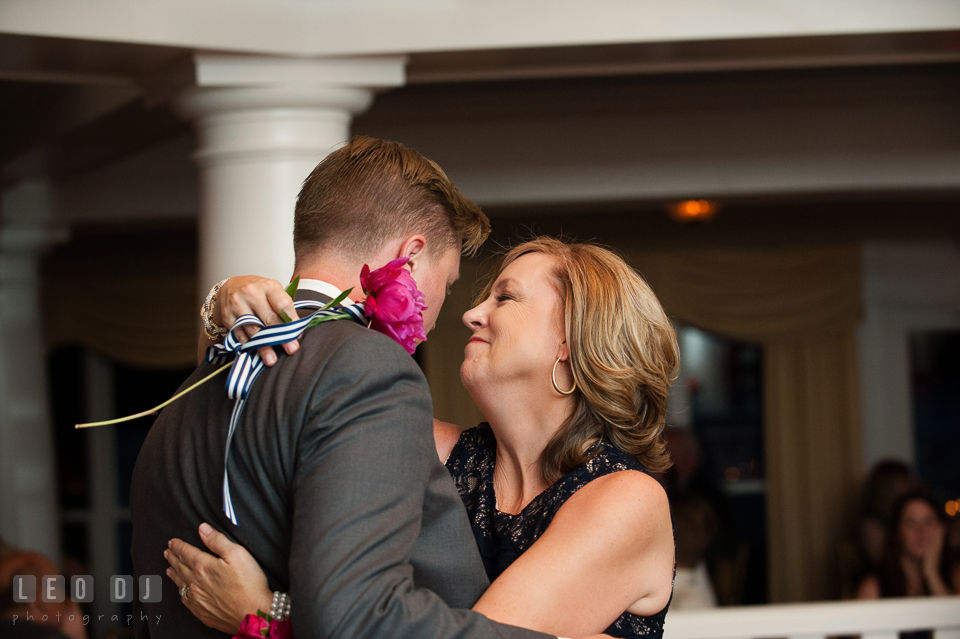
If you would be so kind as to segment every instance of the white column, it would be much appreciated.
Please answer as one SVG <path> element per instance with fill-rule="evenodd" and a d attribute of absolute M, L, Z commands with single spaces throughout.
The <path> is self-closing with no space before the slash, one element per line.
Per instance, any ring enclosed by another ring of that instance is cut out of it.
<path fill-rule="evenodd" d="M 108 584 L 111 575 L 120 574 L 120 555 L 118 545 L 118 524 L 121 519 L 118 503 L 117 469 L 118 457 L 116 434 L 118 425 L 114 424 L 85 430 L 90 484 L 90 506 L 88 522 L 88 542 L 90 570 L 96 584 Z M 88 351 L 84 357 L 84 381 L 85 419 L 89 421 L 101 421 L 115 418 L 114 370 L 109 361 Z M 89 611 L 98 618 L 101 614 L 108 618 L 115 614 L 121 614 L 121 605 L 111 602 L 108 596 L 97 596 L 97 591 Z M 94 639 L 104 639 L 109 636 L 107 632 L 108 624 L 99 623 L 94 626 Z M 100 593 L 104 592 L 105 586 L 101 586 Z"/>
<path fill-rule="evenodd" d="M 0 536 L 13 546 L 38 550 L 60 564 L 60 524 L 52 429 L 48 407 L 49 402 L 39 303 L 39 258 L 44 249 L 65 237 L 65 232 L 49 228 L 51 201 L 49 185 L 44 182 L 30 182 L 19 186 L 4 194 L 0 208 L 0 376 L 0 524 Z"/>
<path fill-rule="evenodd" d="M 287 281 L 293 272 L 292 234 L 294 205 L 303 181 L 322 158 L 348 140 L 352 116 L 369 108 L 375 90 L 403 85 L 405 57 L 317 60 L 211 55 L 196 55 L 196 86 L 180 97 L 177 106 L 182 115 L 195 121 L 200 145 L 195 156 L 201 171 L 201 209 L 199 219 L 199 286 L 202 294 L 215 282 L 227 276 L 253 273 Z"/>

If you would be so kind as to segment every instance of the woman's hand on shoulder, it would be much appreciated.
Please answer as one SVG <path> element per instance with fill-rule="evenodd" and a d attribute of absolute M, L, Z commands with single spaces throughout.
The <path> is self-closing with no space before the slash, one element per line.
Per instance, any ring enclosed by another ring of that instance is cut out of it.
<path fill-rule="evenodd" d="M 656 614 L 668 604 L 673 582 L 674 545 L 668 500 L 664 491 L 654 479 L 638 471 L 622 471 L 596 479 L 579 490 L 560 509 L 544 534 L 496 580 L 474 609 L 498 621 L 527 627 L 564 636 L 582 636 L 602 631 L 625 611 L 644 616 Z"/>
<path fill-rule="evenodd" d="M 261 610 L 268 612 L 272 603 L 272 595 L 265 576 L 256 561 L 244 547 L 233 543 L 222 534 L 214 530 L 207 523 L 200 526 L 200 535 L 203 542 L 215 555 L 209 554 L 179 539 L 172 539 L 164 555 L 171 567 L 166 572 L 180 589 L 185 585 L 190 587 L 183 604 L 205 625 L 232 635 L 237 634 L 245 616 Z"/>
<path fill-rule="evenodd" d="M 211 319 L 218 326 L 230 328 L 241 315 L 253 314 L 267 325 L 283 323 L 281 313 L 285 313 L 290 320 L 298 317 L 293 301 L 281 283 L 275 280 L 252 275 L 232 277 L 225 282 L 218 292 Z M 244 343 L 254 336 L 260 329 L 254 325 L 246 325 L 237 330 L 237 339 Z M 265 365 L 272 366 L 278 359 L 272 347 L 262 347 L 258 352 Z M 212 344 L 202 331 L 199 346 L 199 362 L 203 361 L 206 349 Z M 294 340 L 283 345 L 285 352 L 289 355 L 294 354 L 298 348 L 298 341 Z"/>

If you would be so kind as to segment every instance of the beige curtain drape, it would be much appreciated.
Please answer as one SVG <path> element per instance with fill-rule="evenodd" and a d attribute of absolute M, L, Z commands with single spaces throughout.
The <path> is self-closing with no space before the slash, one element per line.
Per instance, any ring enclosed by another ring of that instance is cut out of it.
<path fill-rule="evenodd" d="M 767 472 L 767 494 L 771 598 L 778 602 L 831 599 L 840 596 L 839 546 L 854 507 L 860 471 L 861 449 L 857 359 L 855 331 L 850 330 L 801 340 L 766 343 L 764 351 L 765 425 Z"/>
<path fill-rule="evenodd" d="M 770 595 L 773 602 L 804 601 L 834 598 L 839 594 L 838 550 L 860 473 L 861 447 L 856 336 L 860 307 L 860 251 L 852 247 L 810 250 L 647 252 L 630 254 L 630 260 L 647 279 L 671 316 L 682 322 L 737 339 L 762 343 L 764 348 L 765 453 L 766 457 Z"/>
<path fill-rule="evenodd" d="M 838 548 L 860 472 L 860 433 L 856 333 L 860 309 L 860 258 L 856 247 L 810 250 L 626 251 L 625 256 L 647 279 L 673 319 L 736 339 L 764 344 L 764 384 L 770 595 L 773 602 L 820 600 L 836 597 L 839 591 Z M 443 316 L 423 352 L 438 417 L 467 427 L 483 419 L 461 385 L 458 370 L 469 333 L 458 317 L 472 302 L 476 266 L 465 261 L 461 280 L 445 307 Z"/>
<path fill-rule="evenodd" d="M 173 274 L 108 275 L 88 276 L 76 279 L 60 277 L 47 282 L 43 289 L 44 330 L 47 346 L 51 349 L 63 344 L 79 344 L 113 361 L 149 369 L 163 369 L 196 366 L 199 325 L 195 275 Z"/>

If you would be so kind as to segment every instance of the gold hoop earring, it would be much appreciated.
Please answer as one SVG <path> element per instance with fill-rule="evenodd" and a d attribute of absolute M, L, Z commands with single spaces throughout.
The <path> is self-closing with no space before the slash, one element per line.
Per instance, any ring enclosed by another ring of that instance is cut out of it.
<path fill-rule="evenodd" d="M 568 390 L 565 391 L 560 389 L 555 378 L 555 374 L 557 366 L 560 362 L 562 358 L 558 358 L 554 365 L 551 378 L 554 389 L 559 393 L 563 395 L 569 395 L 573 393 L 576 389 L 576 381 L 574 380 L 573 386 Z"/>

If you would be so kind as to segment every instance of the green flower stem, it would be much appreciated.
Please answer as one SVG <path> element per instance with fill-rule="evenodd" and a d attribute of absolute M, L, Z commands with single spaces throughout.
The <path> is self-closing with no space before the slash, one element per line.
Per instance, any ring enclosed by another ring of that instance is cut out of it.
<path fill-rule="evenodd" d="M 299 275 L 297 275 L 286 288 L 285 291 L 291 299 L 295 299 L 296 293 L 297 292 L 300 279 Z M 293 321 L 282 309 L 279 313 L 280 318 L 286 323 Z"/>
<path fill-rule="evenodd" d="M 135 414 L 111 420 L 97 422 L 78 424 L 74 425 L 76 429 L 96 427 L 101 426 L 125 422 L 142 417 L 155 414 L 161 409 L 209 380 L 215 376 L 233 366 L 235 360 L 218 369 L 209 375 L 162 403 L 151 409 Z"/>
<path fill-rule="evenodd" d="M 236 360 L 234 360 L 162 403 L 155 407 L 139 413 L 111 420 L 90 423 L 76 424 L 74 429 L 89 428 L 120 423 L 155 414 L 161 409 L 209 380 L 232 366 Z M 338 319 L 345 319 L 351 317 L 346 312 L 338 315 L 324 317 L 315 319 L 307 325 L 311 327 L 323 322 Z M 329 308 L 338 304 L 349 295 L 352 289 L 348 289 L 342 293 L 334 300 L 325 305 L 323 309 Z M 297 276 L 287 289 L 288 294 L 295 295 L 299 281 Z M 286 321 L 290 321 L 282 311 L 281 317 Z"/>
<path fill-rule="evenodd" d="M 352 317 L 346 312 L 336 315 L 317 318 L 308 323 L 307 328 L 329 321 L 343 319 L 349 319 Z"/>

